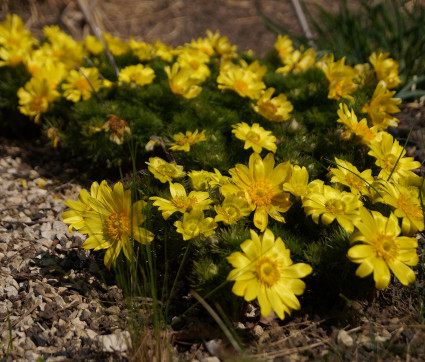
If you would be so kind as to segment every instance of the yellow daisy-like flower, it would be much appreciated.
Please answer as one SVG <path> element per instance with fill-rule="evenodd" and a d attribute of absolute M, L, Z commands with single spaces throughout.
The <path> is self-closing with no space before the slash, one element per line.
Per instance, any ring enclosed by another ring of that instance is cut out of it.
<path fill-rule="evenodd" d="M 187 196 L 184 186 L 179 183 L 170 183 L 170 188 L 171 198 L 170 200 L 155 196 L 149 198 L 154 201 L 153 205 L 158 207 L 161 212 L 162 210 L 162 215 L 165 221 L 175 212 L 180 212 L 182 213 L 189 212 L 195 207 L 201 210 L 209 209 L 211 207 L 209 206 L 213 201 L 209 197 L 209 192 L 191 191 Z"/>
<path fill-rule="evenodd" d="M 269 88 L 262 92 L 260 97 L 257 101 L 255 105 L 252 104 L 253 109 L 259 114 L 268 120 L 274 122 L 282 122 L 287 120 L 291 117 L 289 113 L 293 110 L 293 106 L 287 99 L 286 95 L 282 93 L 277 96 L 272 98 L 272 96 L 275 90 L 274 88 Z"/>
<path fill-rule="evenodd" d="M 201 191 L 202 190 L 206 190 L 216 186 L 221 186 L 230 182 L 230 178 L 221 174 L 219 170 L 215 169 L 214 168 L 214 172 L 209 172 L 204 170 L 198 171 L 193 170 L 188 173 L 190 180 L 191 187 L 195 190 Z"/>
<path fill-rule="evenodd" d="M 406 151 L 392 135 L 386 132 L 381 132 L 380 137 L 376 138 L 370 145 L 370 150 L 368 154 L 376 158 L 375 164 L 381 168 L 378 178 L 387 180 L 391 174 L 392 181 L 397 182 L 401 179 L 410 175 L 410 170 L 412 170 L 420 167 L 420 162 L 415 161 L 413 157 L 405 157 Z"/>
<path fill-rule="evenodd" d="M 86 212 L 82 212 L 82 216 L 85 226 L 79 229 L 79 231 L 86 230 L 89 236 L 83 244 L 83 248 L 96 250 L 107 249 L 104 259 L 104 263 L 108 269 L 114 265 L 119 254 L 123 250 L 125 257 L 130 260 L 135 260 L 134 254 L 131 244 L 130 238 L 144 244 L 151 242 L 155 236 L 151 232 L 139 226 L 145 221 L 146 217 L 142 212 L 147 202 L 141 200 L 132 204 L 131 197 L 131 190 L 125 190 L 121 182 L 116 183 L 112 190 L 105 181 L 102 181 L 97 191 L 96 197 L 88 196 L 88 202 L 90 206 L 94 211 Z"/>
<path fill-rule="evenodd" d="M 159 157 L 151 157 L 147 163 L 149 171 L 159 180 L 163 183 L 171 181 L 174 179 L 183 177 L 187 174 L 183 170 L 183 166 L 175 164 L 177 162 L 168 162 Z"/>
<path fill-rule="evenodd" d="M 199 208 L 195 208 L 189 212 L 191 213 L 184 213 L 182 221 L 177 221 L 173 224 L 176 228 L 178 233 L 182 234 L 184 240 L 189 240 L 201 235 L 206 237 L 214 234 L 217 224 L 211 217 L 204 218 L 203 210 Z"/>
<path fill-rule="evenodd" d="M 129 45 L 124 41 L 117 37 L 113 36 L 109 33 L 102 33 L 103 38 L 108 48 L 112 55 L 117 56 L 123 55 L 124 54 L 129 51 Z"/>
<path fill-rule="evenodd" d="M 305 52 L 303 49 L 293 51 L 293 52 L 284 58 L 283 63 L 286 65 L 276 69 L 276 73 L 287 73 L 291 71 L 295 73 L 306 70 L 315 65 L 316 56 L 316 52 L 312 48 L 308 48 Z"/>
<path fill-rule="evenodd" d="M 347 161 L 339 159 L 335 157 L 335 163 L 337 164 L 337 168 L 331 168 L 329 174 L 332 178 L 331 177 L 331 182 L 336 182 L 349 187 L 351 192 L 356 195 L 368 193 L 367 187 L 374 182 L 374 178 L 372 175 L 372 170 L 368 169 L 360 173 L 360 171 L 353 165 Z"/>
<path fill-rule="evenodd" d="M 383 53 L 380 51 L 371 53 L 369 60 L 373 66 L 378 81 L 384 81 L 389 89 L 395 88 L 399 85 L 401 81 L 398 74 L 399 63 L 393 59 L 387 57 L 391 54 L 389 52 Z"/>
<path fill-rule="evenodd" d="M 88 234 L 90 231 L 84 221 L 83 215 L 90 212 L 95 213 L 89 201 L 89 197 L 97 198 L 99 188 L 99 184 L 97 182 L 93 182 L 91 186 L 90 194 L 86 189 L 82 189 L 78 197 L 78 201 L 72 200 L 66 200 L 65 203 L 71 210 L 63 212 L 61 216 L 64 223 L 69 224 L 69 231 L 71 232 L 75 230 Z"/>
<path fill-rule="evenodd" d="M 255 210 L 254 219 L 254 225 L 263 232 L 268 224 L 268 215 L 280 222 L 285 222 L 284 218 L 280 213 L 288 211 L 292 204 L 290 200 L 290 194 L 282 190 L 282 184 L 287 181 L 290 176 L 290 162 L 281 163 L 274 168 L 275 162 L 273 154 L 269 153 L 263 160 L 258 153 L 254 153 L 250 156 L 249 163 L 249 167 L 238 163 L 235 168 L 228 170 L 235 185 L 229 184 L 225 185 L 220 188 L 220 192 L 226 196 L 229 194 L 238 194 L 239 191 L 243 191 L 250 205 L 252 211 Z"/>
<path fill-rule="evenodd" d="M 177 61 L 181 68 L 190 68 L 192 71 L 190 77 L 200 83 L 206 80 L 210 74 L 209 68 L 207 64 L 210 60 L 209 56 L 204 53 L 200 50 L 196 49 L 185 48 L 181 48 L 178 56 Z"/>
<path fill-rule="evenodd" d="M 133 86 L 138 85 L 142 86 L 152 83 L 155 76 L 154 70 L 151 68 L 142 64 L 128 66 L 124 68 L 120 71 L 118 80 L 122 82 L 129 83 Z"/>
<path fill-rule="evenodd" d="M 410 236 L 419 231 L 424 230 L 424 212 L 423 212 L 419 197 L 419 189 L 414 186 L 405 186 L 388 182 L 379 182 L 379 190 L 382 196 L 382 202 L 393 207 L 395 216 L 402 219 L 402 225 L 401 225 L 403 234 Z"/>
<path fill-rule="evenodd" d="M 366 208 L 362 208 L 360 213 L 361 217 L 361 221 L 356 224 L 358 231 L 352 235 L 351 243 L 360 242 L 349 249 L 347 255 L 350 260 L 355 263 L 360 264 L 356 271 L 356 275 L 363 278 L 373 273 L 376 289 L 385 289 L 388 285 L 390 281 L 390 269 L 404 286 L 415 281 L 415 273 L 407 266 L 416 266 L 419 260 L 416 251 L 418 244 L 416 238 L 408 237 L 399 237 L 400 231 L 397 218 L 392 212 L 389 218 L 382 216 L 379 212 L 373 211 L 369 212 Z"/>
<path fill-rule="evenodd" d="M 33 77 L 23 87 L 18 90 L 17 94 L 19 101 L 19 109 L 21 113 L 33 118 L 35 123 L 38 123 L 41 115 L 47 111 L 50 104 L 57 99 L 60 95 L 58 91 L 52 88 L 48 80 L 40 77 Z"/>
<path fill-rule="evenodd" d="M 312 191 L 309 187 L 309 175 L 307 170 L 304 166 L 301 167 L 297 165 L 291 165 L 291 176 L 289 180 L 282 185 L 282 189 L 289 192 L 294 195 L 298 199 L 303 199 Z"/>
<path fill-rule="evenodd" d="M 360 218 L 359 214 L 359 210 L 362 204 L 356 195 L 351 193 L 342 191 L 342 192 L 327 185 L 323 185 L 322 193 L 313 191 L 306 196 L 303 200 L 303 207 L 307 216 L 311 215 L 314 222 L 318 225 L 319 218 L 323 224 L 327 225 L 331 223 L 336 219 L 339 224 L 348 232 L 353 232 L 355 222 Z"/>
<path fill-rule="evenodd" d="M 328 99 L 336 99 L 345 98 L 350 100 L 354 100 L 350 94 L 354 92 L 359 86 L 354 81 L 357 77 L 357 72 L 351 67 L 345 64 L 345 57 L 335 62 L 334 61 L 334 54 L 324 56 L 319 62 L 315 63 L 325 74 L 329 84 L 329 88 Z"/>
<path fill-rule="evenodd" d="M 310 274 L 312 270 L 310 265 L 303 263 L 293 264 L 290 255 L 290 251 L 279 236 L 276 240 L 272 231 L 267 229 L 261 237 L 254 230 L 250 230 L 251 238 L 241 244 L 242 252 L 235 252 L 226 258 L 234 268 L 229 274 L 227 280 L 235 281 L 232 291 L 235 295 L 244 297 L 247 302 L 257 299 L 261 309 L 261 314 L 266 317 L 273 310 L 282 321 L 286 314 L 291 315 L 292 310 L 299 310 L 301 307 L 297 296 L 302 295 L 305 289 L 305 283 L 300 279 Z"/>
<path fill-rule="evenodd" d="M 99 76 L 98 68 L 87 68 L 81 67 L 80 71 L 73 69 L 71 70 L 62 87 L 64 91 L 64 97 L 69 100 L 73 102 L 77 102 L 81 100 L 85 101 L 91 98 L 93 91 L 97 92 L 102 86 L 102 82 Z"/>
<path fill-rule="evenodd" d="M 133 54 L 134 54 L 142 61 L 147 61 L 152 59 L 152 45 L 145 42 L 141 42 L 136 40 L 132 37 L 130 37 L 128 43 L 129 47 Z"/>
<path fill-rule="evenodd" d="M 197 143 L 208 140 L 205 135 L 205 129 L 198 134 L 198 130 L 193 131 L 195 132 L 188 131 L 184 134 L 181 132 L 172 136 L 175 141 L 168 144 L 172 147 L 169 148 L 174 151 L 183 151 L 188 152 L 190 151 L 190 147 Z"/>
<path fill-rule="evenodd" d="M 264 148 L 274 153 L 275 153 L 277 148 L 276 143 L 276 137 L 271 134 L 271 131 L 267 131 L 257 123 L 254 123 L 251 127 L 246 123 L 242 122 L 232 126 L 234 128 L 232 131 L 239 140 L 245 141 L 244 149 L 252 148 L 256 153 L 261 153 L 262 149 Z"/>
<path fill-rule="evenodd" d="M 401 99 L 391 97 L 397 92 L 393 91 L 389 91 L 384 81 L 380 81 L 377 86 L 375 90 L 369 103 L 363 106 L 361 110 L 362 113 L 367 113 L 373 125 L 379 130 L 384 130 L 390 126 L 397 126 L 399 120 L 391 115 L 391 114 L 400 112 L 398 105 L 402 103 Z"/>
<path fill-rule="evenodd" d="M 90 53 L 94 55 L 99 55 L 104 52 L 104 47 L 102 42 L 96 37 L 92 35 L 87 35 L 84 39 L 83 44 L 85 49 Z"/>
<path fill-rule="evenodd" d="M 222 204 L 214 207 L 217 214 L 214 219 L 217 222 L 222 222 L 226 225 L 236 224 L 241 218 L 247 216 L 252 212 L 248 202 L 245 197 L 240 197 L 236 195 L 228 195 L 224 200 Z"/>
<path fill-rule="evenodd" d="M 174 63 L 171 68 L 167 65 L 164 69 L 169 79 L 169 86 L 171 91 L 175 94 L 182 97 L 189 99 L 195 98 L 203 90 L 198 84 L 201 82 L 197 79 L 192 78 L 193 69 L 189 67 L 181 67 L 179 63 Z"/>
<path fill-rule="evenodd" d="M 369 145 L 371 141 L 375 139 L 378 130 L 376 126 L 369 128 L 367 124 L 367 121 L 364 117 L 359 123 L 355 112 L 351 109 L 349 110 L 346 104 L 339 103 L 339 109 L 337 113 L 339 117 L 338 122 L 343 124 L 348 129 L 349 135 L 345 138 L 349 138 L 353 134 L 360 139 L 363 144 Z"/>
<path fill-rule="evenodd" d="M 222 58 L 226 59 L 236 57 L 237 53 L 236 55 L 237 46 L 231 44 L 226 36 L 220 36 L 219 30 L 218 32 L 217 30 L 214 34 L 209 30 L 207 30 L 206 33 L 209 41 L 215 52 Z"/>
<path fill-rule="evenodd" d="M 258 99 L 261 95 L 261 91 L 266 88 L 265 84 L 259 79 L 259 75 L 248 69 L 247 69 L 234 65 L 233 66 L 220 69 L 220 73 L 217 78 L 218 88 L 221 89 L 229 89 L 234 91 L 242 97 L 248 97 L 251 99 Z"/>
<path fill-rule="evenodd" d="M 276 40 L 274 44 L 274 48 L 275 48 L 282 63 L 285 64 L 285 59 L 287 58 L 293 53 L 294 49 L 293 44 L 291 40 L 288 35 L 282 36 L 283 35 L 278 35 Z"/>
<path fill-rule="evenodd" d="M 174 55 L 174 50 L 171 46 L 166 45 L 159 40 L 158 40 L 153 44 L 152 51 L 152 55 L 161 58 L 163 61 L 168 62 L 172 62 Z"/>

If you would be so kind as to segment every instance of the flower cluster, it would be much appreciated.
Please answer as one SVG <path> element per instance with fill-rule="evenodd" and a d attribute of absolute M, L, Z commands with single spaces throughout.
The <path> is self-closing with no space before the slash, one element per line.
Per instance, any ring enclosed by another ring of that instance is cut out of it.
<path fill-rule="evenodd" d="M 44 28 L 45 41 L 41 43 L 34 39 L 17 16 L 11 14 L 0 26 L 0 70 L 25 68 L 29 77 L 17 89 L 17 109 L 36 123 L 43 124 L 47 137 L 55 148 L 71 131 L 86 142 L 80 142 L 90 149 L 91 142 L 102 138 L 109 149 L 133 149 L 141 150 L 137 160 L 143 185 L 126 189 L 120 181 L 111 189 L 105 181 L 93 183 L 90 192 L 82 190 L 77 201 L 67 200 L 68 210 L 61 216 L 70 229 L 89 235 L 82 247 L 96 250 L 105 249 L 105 265 L 109 268 L 117 263 L 121 250 L 129 261 L 137 260 L 137 243 L 162 248 L 165 235 L 172 235 L 171 244 L 198 246 L 194 256 L 216 263 L 210 270 L 223 269 L 212 277 L 228 275 L 227 280 L 234 282 L 232 292 L 250 302 L 256 299 L 265 317 L 273 310 L 280 319 L 301 308 L 299 298 L 307 286 L 301 279 L 312 273 L 314 253 L 300 245 L 292 251 L 292 245 L 302 239 L 305 245 L 318 245 L 338 233 L 346 237 L 345 257 L 359 265 L 355 274 L 361 277 L 372 275 L 377 289 L 388 287 L 392 273 L 405 286 L 416 279 L 412 267 L 418 263 L 416 233 L 424 229 L 424 214 L 421 202 L 424 190 L 422 179 L 417 173 L 420 163 L 407 155 L 405 149 L 386 129 L 397 126 L 400 102 L 393 89 L 399 85 L 398 64 L 388 53 L 374 52 L 369 59 L 370 64 L 349 65 L 344 58 L 335 61 L 333 53 L 319 58 L 313 49 L 296 49 L 288 36 L 277 36 L 273 62 L 239 55 L 235 46 L 217 32 L 175 48 L 157 41 L 153 45 L 130 38 L 126 41 L 104 33 L 102 41 L 90 35 L 79 43 L 54 26 Z M 150 207 L 149 220 L 160 230 L 155 236 L 142 225 L 147 221 L 145 207 Z M 106 49 L 118 62 L 113 66 L 104 64 Z M 64 113 L 53 122 L 48 115 L 55 114 L 55 106 Z M 82 115 L 89 116 L 78 124 L 75 120 Z M 314 133 L 324 129 L 329 132 L 324 136 Z M 321 168 L 324 162 L 330 162 L 327 171 Z M 94 115 L 97 105 L 104 113 Z M 297 234 L 290 238 L 292 228 L 297 228 Z M 73 118 L 62 111 L 69 108 Z M 311 235 L 321 235 L 312 241 Z M 310 109 L 309 102 L 316 102 Z"/>

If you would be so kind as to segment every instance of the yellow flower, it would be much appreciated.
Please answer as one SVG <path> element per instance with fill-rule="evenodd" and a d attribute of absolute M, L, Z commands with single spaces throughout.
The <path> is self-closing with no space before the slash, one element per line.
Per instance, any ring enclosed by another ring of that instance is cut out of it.
<path fill-rule="evenodd" d="M 130 49 L 139 59 L 139 60 L 144 61 L 151 60 L 152 58 L 152 45 L 145 42 L 141 42 L 134 39 L 134 38 L 130 37 L 129 42 L 128 44 Z"/>
<path fill-rule="evenodd" d="M 133 87 L 136 84 L 141 86 L 153 83 L 152 82 L 155 77 L 154 70 L 146 65 L 146 67 L 142 64 L 128 66 L 122 69 L 119 74 L 118 80 L 122 82 L 131 83 Z"/>
<path fill-rule="evenodd" d="M 282 93 L 277 96 L 272 98 L 272 96 L 275 90 L 274 88 L 269 88 L 262 92 L 260 98 L 257 100 L 256 105 L 252 104 L 253 109 L 259 114 L 268 120 L 274 122 L 282 122 L 287 120 L 291 117 L 289 113 L 293 110 L 293 106 L 287 99 L 286 95 Z"/>
<path fill-rule="evenodd" d="M 192 68 L 186 67 L 181 67 L 178 63 L 174 63 L 171 69 L 168 65 L 164 69 L 168 77 L 170 90 L 175 94 L 184 98 L 189 99 L 196 98 L 203 89 L 198 85 L 200 81 L 191 77 L 193 72 Z"/>
<path fill-rule="evenodd" d="M 331 182 L 337 182 L 341 184 L 349 187 L 351 192 L 356 195 L 368 193 L 367 189 L 368 185 L 374 183 L 374 178 L 372 175 L 372 170 L 368 169 L 360 173 L 360 171 L 353 165 L 347 161 L 335 157 L 335 163 L 337 164 L 337 168 L 331 168 L 329 174 L 332 178 L 331 177 Z"/>
<path fill-rule="evenodd" d="M 380 51 L 376 52 L 373 52 L 369 58 L 370 63 L 373 65 L 376 76 L 379 81 L 384 81 L 389 89 L 395 88 L 399 85 L 401 81 L 398 74 L 398 62 L 393 59 L 387 57 L 391 54 L 389 52 L 383 53 Z"/>
<path fill-rule="evenodd" d="M 202 209 L 198 208 L 194 208 L 190 213 L 185 212 L 182 221 L 177 221 L 173 224 L 176 228 L 178 233 L 182 234 L 184 240 L 189 240 L 194 238 L 199 235 L 202 235 L 206 237 L 214 234 L 217 224 L 211 217 L 205 218 Z"/>
<path fill-rule="evenodd" d="M 190 179 L 190 183 L 192 188 L 199 191 L 206 190 L 215 186 L 220 186 L 230 182 L 230 178 L 222 175 L 218 169 L 214 169 L 214 173 L 202 170 L 200 171 L 196 171 L 194 170 L 189 172 L 188 175 Z"/>
<path fill-rule="evenodd" d="M 266 88 L 265 84 L 263 83 L 258 74 L 248 68 L 248 66 L 244 68 L 234 65 L 232 66 L 228 66 L 220 68 L 220 73 L 217 78 L 218 88 L 221 89 L 229 89 L 234 91 L 242 97 L 248 97 L 251 99 L 258 99 L 261 95 L 261 91 Z"/>
<path fill-rule="evenodd" d="M 112 55 L 117 56 L 123 55 L 124 54 L 129 51 L 129 46 L 128 44 L 117 37 L 115 37 L 108 33 L 102 33 L 103 38 L 108 48 Z"/>
<path fill-rule="evenodd" d="M 376 158 L 375 164 L 381 168 L 378 178 L 387 180 L 391 174 L 392 181 L 397 182 L 401 179 L 408 176 L 412 170 L 420 167 L 420 162 L 414 161 L 414 157 L 405 157 L 406 151 L 392 135 L 386 132 L 381 132 L 380 137 L 377 137 L 370 145 L 370 150 L 367 154 Z"/>
<path fill-rule="evenodd" d="M 84 221 L 83 215 L 90 212 L 95 213 L 95 211 L 90 204 L 89 197 L 97 198 L 99 187 L 98 182 L 92 182 L 90 193 L 84 189 L 81 190 L 78 197 L 78 201 L 72 200 L 66 200 L 65 203 L 71 210 L 63 212 L 61 216 L 64 223 L 69 224 L 69 231 L 71 232 L 75 230 L 88 234 L 90 231 Z"/>
<path fill-rule="evenodd" d="M 173 48 L 169 46 L 166 45 L 159 40 L 158 40 L 153 44 L 152 51 L 152 55 L 155 56 L 159 57 L 166 62 L 170 62 L 173 60 L 174 52 Z"/>
<path fill-rule="evenodd" d="M 177 58 L 177 62 L 181 68 L 188 68 L 192 70 L 190 78 L 195 80 L 200 83 L 206 80 L 210 74 L 209 66 L 208 68 L 207 64 L 209 61 L 209 56 L 204 53 L 200 50 L 196 49 L 185 48 L 180 48 L 180 52 Z"/>
<path fill-rule="evenodd" d="M 87 35 L 84 40 L 83 45 L 84 43 L 84 48 L 90 53 L 94 55 L 99 55 L 104 52 L 104 47 L 102 42 L 96 37 L 92 35 Z"/>
<path fill-rule="evenodd" d="M 161 212 L 162 210 L 162 215 L 165 221 L 175 212 L 179 212 L 183 213 L 191 211 L 193 208 L 197 208 L 201 210 L 209 209 L 210 205 L 212 201 L 209 197 L 209 192 L 191 191 L 187 196 L 184 186 L 179 183 L 170 183 L 170 188 L 171 198 L 170 200 L 155 196 L 149 198 L 154 201 L 153 205 L 158 207 Z"/>
<path fill-rule="evenodd" d="M 243 197 L 239 197 L 236 195 L 228 195 L 224 200 L 222 204 L 214 207 L 217 214 L 214 219 L 217 222 L 222 222 L 226 225 L 236 224 L 241 218 L 247 216 L 251 213 L 251 209 L 249 205 L 247 200 Z"/>
<path fill-rule="evenodd" d="M 64 91 L 64 97 L 69 100 L 73 102 L 77 102 L 81 100 L 85 101 L 90 99 L 93 91 L 97 92 L 101 88 L 102 82 L 99 77 L 99 73 L 97 68 L 85 68 L 81 67 L 80 71 L 73 69 L 70 72 L 64 83 L 62 84 L 62 88 Z"/>
<path fill-rule="evenodd" d="M 222 186 L 220 190 L 223 195 L 236 194 L 240 191 L 244 192 L 246 198 L 250 204 L 251 210 L 255 210 L 254 219 L 254 225 L 263 232 L 267 228 L 269 215 L 274 219 L 280 222 L 285 222 L 284 217 L 279 213 L 288 211 L 292 204 L 289 193 L 283 192 L 281 185 L 286 182 L 290 175 L 290 162 L 281 163 L 274 168 L 275 161 L 272 153 L 269 153 L 263 160 L 258 153 L 254 153 L 250 156 L 249 163 L 249 167 L 238 163 L 235 168 L 228 170 L 235 185 L 230 184 Z"/>
<path fill-rule="evenodd" d="M 185 44 L 189 47 L 200 51 L 209 57 L 213 55 L 214 51 L 213 46 L 209 38 L 199 38 L 197 39 L 192 39 L 190 44 Z"/>
<path fill-rule="evenodd" d="M 214 50 L 217 54 L 223 58 L 231 58 L 236 57 L 236 54 L 237 46 L 231 44 L 226 36 L 221 37 L 219 31 L 217 31 L 213 34 L 210 30 L 207 30 L 206 33 L 209 41 Z"/>
<path fill-rule="evenodd" d="M 314 66 L 316 58 L 316 52 L 311 47 L 305 51 L 301 50 L 296 50 L 294 51 L 284 58 L 283 62 L 285 66 L 276 69 L 276 73 L 287 73 L 291 71 L 295 73 L 297 72 L 304 71 L 313 66 Z"/>
<path fill-rule="evenodd" d="M 410 186 L 410 187 L 397 184 L 393 184 L 389 182 L 380 182 L 379 190 L 382 196 L 382 201 L 387 204 L 393 207 L 395 216 L 402 219 L 402 225 L 401 225 L 403 234 L 410 236 L 419 231 L 424 230 L 424 212 L 423 212 L 419 197 L 419 189 L 414 186 Z"/>
<path fill-rule="evenodd" d="M 407 266 L 414 266 L 418 263 L 419 259 L 416 253 L 417 242 L 416 238 L 404 237 L 399 237 L 400 229 L 396 216 L 391 212 L 389 219 L 383 216 L 378 212 L 374 211 L 369 212 L 366 208 L 362 208 L 361 213 L 361 221 L 356 224 L 358 231 L 352 235 L 351 243 L 360 242 L 349 249 L 347 255 L 350 260 L 355 263 L 360 264 L 356 271 L 356 275 L 363 278 L 373 273 L 376 289 L 383 289 L 387 287 L 390 281 L 390 269 L 404 286 L 415 281 L 415 273 Z"/>
<path fill-rule="evenodd" d="M 345 64 L 345 57 L 334 63 L 334 58 L 333 54 L 325 56 L 316 64 L 325 74 L 329 84 L 329 88 L 328 99 L 335 99 L 346 98 L 350 100 L 354 100 L 350 94 L 354 92 L 359 86 L 354 81 L 357 77 L 357 72 L 351 67 Z"/>
<path fill-rule="evenodd" d="M 292 54 L 294 50 L 292 42 L 288 35 L 283 36 L 279 34 L 274 44 L 274 47 L 278 53 L 278 55 L 282 63 L 285 64 L 285 59 L 286 59 Z"/>
<path fill-rule="evenodd" d="M 1 46 L 7 49 L 16 48 L 24 49 L 24 48 L 29 50 L 33 45 L 37 44 L 37 41 L 29 30 L 25 29 L 25 25 L 22 20 L 18 15 L 14 14 L 6 14 L 6 19 L 0 23 L 0 46 Z"/>
<path fill-rule="evenodd" d="M 289 180 L 282 185 L 283 191 L 287 191 L 294 195 L 297 198 L 302 200 L 306 197 L 311 190 L 308 185 L 309 175 L 307 170 L 304 166 L 302 167 L 295 165 L 291 165 L 291 176 Z"/>
<path fill-rule="evenodd" d="M 42 51 L 49 55 L 49 57 L 57 61 L 64 63 L 67 69 L 71 69 L 75 68 L 75 64 L 80 65 L 84 57 L 83 44 L 74 40 L 71 36 L 60 30 L 58 26 L 53 25 L 51 26 L 47 26 L 43 28 L 43 32 L 48 40 L 48 42 L 43 43 L 42 48 L 41 46 Z"/>
<path fill-rule="evenodd" d="M 183 166 L 177 165 L 176 162 L 168 162 L 158 157 L 151 157 L 147 163 L 149 171 L 159 180 L 163 183 L 170 181 L 177 178 L 182 178 L 187 174 L 183 170 Z"/>
<path fill-rule="evenodd" d="M 241 245 L 242 252 L 235 252 L 227 257 L 228 262 L 235 268 L 229 273 L 227 280 L 235 281 L 232 291 L 235 295 L 244 297 L 245 300 L 249 302 L 257 299 L 261 309 L 261 314 L 266 317 L 273 310 L 282 321 L 286 314 L 291 315 L 292 310 L 299 310 L 301 307 L 299 301 L 296 296 L 302 295 L 305 289 L 305 283 L 300 279 L 310 274 L 313 271 L 310 265 L 303 263 L 293 264 L 290 255 L 290 250 L 286 248 L 284 243 L 279 236 L 276 240 L 271 230 L 267 229 L 261 237 L 254 230 L 250 230 L 251 235 L 251 239 L 245 240 Z"/>
<path fill-rule="evenodd" d="M 199 133 L 196 129 L 193 133 L 190 131 L 186 131 L 186 135 L 181 132 L 172 136 L 174 140 L 174 142 L 169 143 L 171 150 L 189 152 L 191 146 L 197 143 L 208 140 L 205 135 L 205 129 Z"/>
<path fill-rule="evenodd" d="M 388 90 L 385 82 L 380 81 L 377 86 L 375 90 L 369 103 L 363 106 L 361 110 L 362 113 L 367 113 L 373 125 L 379 130 L 384 130 L 390 126 L 397 126 L 399 120 L 390 114 L 395 113 L 401 112 L 397 105 L 401 104 L 401 99 L 391 97 L 395 94 L 395 91 L 390 91 Z"/>
<path fill-rule="evenodd" d="M 121 182 L 116 183 L 113 190 L 109 187 L 106 181 L 102 181 L 98 189 L 96 197 L 88 196 L 88 202 L 94 212 L 82 212 L 82 217 L 85 224 L 84 228 L 80 228 L 79 231 L 87 231 L 89 236 L 83 244 L 83 248 L 96 250 L 107 249 L 104 259 L 104 262 L 108 269 L 114 265 L 119 254 L 123 250 L 125 257 L 130 260 L 135 260 L 135 258 L 130 239 L 131 238 L 143 244 L 149 243 L 153 240 L 154 236 L 151 232 L 139 226 L 145 221 L 146 217 L 142 212 L 147 202 L 141 200 L 132 204 L 131 197 L 131 190 L 125 190 Z"/>
<path fill-rule="evenodd" d="M 232 126 L 234 128 L 232 131 L 239 140 L 245 141 L 244 149 L 252 148 L 256 153 L 261 153 L 263 147 L 264 148 L 275 153 L 277 148 L 276 145 L 276 137 L 271 134 L 271 131 L 267 131 L 257 123 L 254 123 L 251 127 L 246 123 L 242 122 Z"/>
<path fill-rule="evenodd" d="M 47 111 L 50 104 L 57 99 L 61 95 L 56 90 L 51 87 L 47 79 L 39 77 L 33 77 L 23 86 L 25 87 L 19 89 L 17 93 L 19 101 L 19 109 L 21 113 L 34 118 L 34 122 L 38 124 L 41 114 Z"/>
<path fill-rule="evenodd" d="M 311 191 L 303 200 L 303 207 L 307 216 L 311 215 L 314 222 L 318 225 L 319 218 L 324 225 L 327 225 L 331 223 L 336 219 L 339 224 L 348 232 L 352 232 L 354 229 L 354 223 L 360 218 L 359 214 L 359 210 L 362 204 L 356 195 L 351 193 L 337 190 L 325 184 L 321 192 Z"/>
<path fill-rule="evenodd" d="M 369 145 L 372 140 L 374 140 L 377 134 L 377 127 L 373 126 L 372 128 L 368 128 L 367 121 L 364 117 L 359 123 L 356 115 L 353 110 L 349 110 L 346 104 L 339 103 L 339 109 L 337 113 L 339 117 L 338 122 L 344 124 L 350 134 L 347 138 L 349 139 L 352 134 L 359 138 L 363 144 Z"/>

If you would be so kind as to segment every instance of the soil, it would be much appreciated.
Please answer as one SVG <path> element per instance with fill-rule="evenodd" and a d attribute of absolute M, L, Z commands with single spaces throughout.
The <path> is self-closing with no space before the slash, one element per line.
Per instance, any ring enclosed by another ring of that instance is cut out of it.
<path fill-rule="evenodd" d="M 0 6 L 0 22 L 7 13 L 17 13 L 36 37 L 42 37 L 42 26 L 57 24 L 76 39 L 81 39 L 92 31 L 81 10 L 81 3 L 89 7 L 95 23 L 100 29 L 125 39 L 132 36 L 138 40 L 153 42 L 158 39 L 172 46 L 182 45 L 194 38 L 205 36 L 205 30 L 218 30 L 241 50 L 251 49 L 260 57 L 273 47 L 275 36 L 266 26 L 258 13 L 258 9 L 275 22 L 282 25 L 295 34 L 303 34 L 291 0 L 102 0 L 3 0 Z M 346 310 L 321 312 L 307 309 L 282 322 L 272 319 L 259 319 L 258 310 L 252 305 L 247 305 L 246 320 L 235 327 L 250 343 L 247 349 L 253 360 L 376 360 L 404 360 L 419 361 L 425 359 L 424 296 L 423 272 L 418 271 L 416 287 L 402 288 L 397 282 L 384 291 L 374 294 L 367 300 L 347 302 Z M 173 354 L 175 359 L 210 361 L 237 359 L 237 354 L 211 319 L 201 319 L 197 313 L 180 324 L 175 323 L 172 333 Z M 22 151 L 19 155 L 30 169 L 37 168 L 41 175 L 54 179 L 62 177 L 52 169 L 41 172 L 46 167 L 39 158 L 30 155 L 46 153 L 42 146 L 28 145 L 29 152 Z M 404 110 L 405 120 L 401 129 L 405 131 L 413 117 L 419 119 L 420 126 L 425 125 L 423 104 L 419 107 Z M 317 3 L 332 12 L 338 9 L 338 1 L 311 0 L 304 2 L 312 12 Z M 79 355 L 82 360 L 106 360 L 102 351 Z M 408 152 L 422 160 L 425 158 L 422 147 L 412 146 Z M 143 360 L 143 356 L 131 350 L 126 358 Z M 17 146 L 13 141 L 2 139 L 6 150 Z M 419 238 L 421 251 L 424 247 L 424 238 Z M 71 177 L 77 178 L 69 165 Z M 71 357 L 78 358 L 78 350 Z M 2 157 L 13 156 L 6 152 Z M 121 360 L 122 356 L 117 355 L 115 360 Z M 53 169 L 58 167 L 50 163 Z"/>

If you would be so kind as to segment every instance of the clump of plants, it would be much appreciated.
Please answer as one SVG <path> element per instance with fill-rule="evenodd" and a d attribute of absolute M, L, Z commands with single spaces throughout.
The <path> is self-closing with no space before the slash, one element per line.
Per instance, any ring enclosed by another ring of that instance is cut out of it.
<path fill-rule="evenodd" d="M 372 51 L 367 64 L 350 64 L 330 53 L 319 58 L 313 49 L 296 48 L 288 36 L 278 36 L 272 56 L 261 60 L 249 53 L 238 53 L 236 47 L 217 32 L 173 49 L 157 40 L 153 45 L 133 39 L 121 40 L 104 33 L 100 39 L 89 36 L 79 43 L 53 25 L 44 29 L 45 39 L 36 40 L 16 15 L 10 15 L 0 26 L 0 75 L 0 127 L 4 133 L 32 127 L 35 136 L 44 138 L 53 149 L 62 148 L 106 167 L 119 167 L 123 174 L 132 174 L 131 179 L 110 184 L 104 180 L 93 181 L 90 191 L 82 190 L 78 199 L 65 202 L 70 209 L 62 215 L 71 231 L 76 230 L 87 235 L 82 248 L 104 251 L 104 263 L 107 268 L 134 276 L 146 286 L 143 290 L 146 295 L 169 306 L 178 289 L 183 294 L 194 288 L 205 299 L 257 303 L 264 317 L 273 312 L 281 319 L 301 308 L 300 299 L 305 291 L 319 295 L 322 304 L 332 303 L 340 292 L 357 298 L 374 288 L 385 289 L 394 277 L 407 286 L 415 281 L 414 268 L 418 262 L 416 232 L 424 230 L 423 179 L 416 171 L 421 163 L 407 156 L 405 147 L 386 130 L 399 124 L 396 116 L 401 100 L 394 97 L 394 88 L 400 84 L 398 64 L 388 53 Z M 239 307 L 231 312 L 238 318 Z"/>

